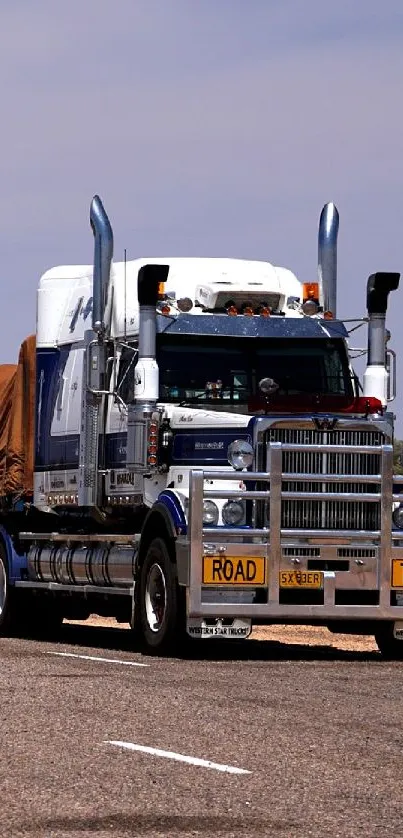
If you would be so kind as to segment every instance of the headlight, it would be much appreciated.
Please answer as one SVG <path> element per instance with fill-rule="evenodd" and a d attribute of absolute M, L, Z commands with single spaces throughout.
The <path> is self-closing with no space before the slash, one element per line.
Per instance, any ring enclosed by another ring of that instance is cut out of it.
<path fill-rule="evenodd" d="M 203 523 L 207 525 L 216 525 L 218 521 L 219 515 L 219 511 L 217 505 L 213 501 L 209 500 L 204 500 L 203 505 Z"/>
<path fill-rule="evenodd" d="M 250 443 L 244 440 L 236 440 L 230 444 L 227 451 L 227 457 L 229 462 L 233 467 L 234 469 L 239 470 L 250 467 L 253 461 L 253 449 Z"/>
<path fill-rule="evenodd" d="M 222 509 L 222 518 L 225 524 L 235 526 L 239 524 L 244 520 L 245 514 L 245 505 L 244 501 L 240 500 L 231 500 L 226 502 Z"/>
<path fill-rule="evenodd" d="M 403 504 L 401 504 L 397 507 L 396 507 L 392 514 L 393 523 L 394 523 L 397 528 L 402 529 L 403 529 Z"/>

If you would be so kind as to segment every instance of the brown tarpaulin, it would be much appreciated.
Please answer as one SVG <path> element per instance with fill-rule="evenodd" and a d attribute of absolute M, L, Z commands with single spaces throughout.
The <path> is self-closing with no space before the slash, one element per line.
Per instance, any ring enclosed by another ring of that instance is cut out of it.
<path fill-rule="evenodd" d="M 34 435 L 36 356 L 36 347 L 35 336 L 30 336 L 21 344 L 18 365 L 0 365 L 0 496 L 9 495 L 24 495 L 33 493 Z"/>

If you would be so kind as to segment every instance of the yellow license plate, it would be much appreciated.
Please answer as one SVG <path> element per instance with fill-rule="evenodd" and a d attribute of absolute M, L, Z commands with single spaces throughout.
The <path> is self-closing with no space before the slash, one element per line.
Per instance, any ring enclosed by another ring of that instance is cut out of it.
<path fill-rule="evenodd" d="M 281 588 L 323 588 L 323 573 L 315 571 L 281 571 L 279 575 L 279 583 Z"/>
<path fill-rule="evenodd" d="M 392 587 L 396 587 L 403 588 L 403 561 L 399 560 L 392 560 Z"/>
<path fill-rule="evenodd" d="M 256 557 L 232 556 L 223 555 L 221 556 L 205 556 L 203 559 L 203 584 L 220 585 L 240 585 L 261 586 L 265 585 L 266 571 L 266 561 L 264 557 L 260 556 Z"/>

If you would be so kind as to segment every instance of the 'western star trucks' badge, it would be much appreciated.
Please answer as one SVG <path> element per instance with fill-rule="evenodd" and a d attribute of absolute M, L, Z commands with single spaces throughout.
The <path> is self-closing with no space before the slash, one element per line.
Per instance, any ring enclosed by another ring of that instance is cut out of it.
<path fill-rule="evenodd" d="M 226 621 L 224 625 L 222 620 L 218 618 L 210 620 L 195 617 L 197 618 L 188 618 L 186 628 L 188 634 L 193 637 L 198 638 L 219 638 L 244 639 L 248 637 L 252 630 L 251 620 L 247 618 L 234 618 L 229 625 Z"/>

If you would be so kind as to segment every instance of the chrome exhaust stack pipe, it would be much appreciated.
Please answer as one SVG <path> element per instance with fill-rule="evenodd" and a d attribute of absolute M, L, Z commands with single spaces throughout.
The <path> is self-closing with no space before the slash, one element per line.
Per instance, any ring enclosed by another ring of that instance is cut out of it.
<path fill-rule="evenodd" d="M 327 203 L 323 208 L 320 217 L 318 239 L 318 264 L 319 298 L 324 312 L 330 311 L 335 319 L 336 317 L 337 299 L 337 242 L 339 226 L 339 213 L 334 203 Z"/>
<path fill-rule="evenodd" d="M 156 409 L 159 396 L 159 372 L 156 356 L 156 310 L 160 285 L 166 282 L 169 270 L 167 265 L 152 264 L 143 266 L 138 272 L 139 330 L 138 361 L 134 373 L 134 402 L 128 406 L 127 458 L 126 463 L 128 469 L 138 474 L 150 474 L 158 468 L 158 435 L 160 415 Z"/>
<path fill-rule="evenodd" d="M 368 339 L 368 360 L 363 379 L 363 388 L 364 396 L 377 398 L 384 407 L 387 403 L 388 383 L 388 371 L 386 357 L 386 315 L 389 293 L 399 287 L 400 273 L 393 273 L 377 272 L 369 277 L 367 284 Z"/>
<path fill-rule="evenodd" d="M 102 501 L 102 479 L 100 475 L 103 465 L 99 442 L 104 430 L 102 419 L 102 402 L 105 390 L 107 346 L 105 335 L 107 328 L 105 320 L 105 308 L 107 302 L 113 253 L 113 234 L 109 220 L 99 196 L 95 195 L 91 201 L 90 212 L 90 222 L 94 238 L 94 242 L 92 329 L 84 331 L 85 351 L 84 373 L 85 379 L 82 394 L 82 415 L 79 454 L 79 475 L 78 496 L 79 506 L 96 509 Z"/>
<path fill-rule="evenodd" d="M 95 239 L 94 248 L 93 293 L 92 327 L 94 332 L 100 336 L 106 332 L 105 314 L 105 308 L 107 300 L 110 281 L 111 266 L 113 255 L 113 230 L 99 195 L 95 195 L 92 200 L 90 210 L 90 222 Z"/>

